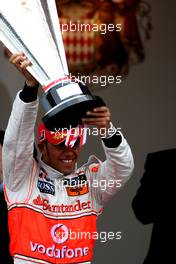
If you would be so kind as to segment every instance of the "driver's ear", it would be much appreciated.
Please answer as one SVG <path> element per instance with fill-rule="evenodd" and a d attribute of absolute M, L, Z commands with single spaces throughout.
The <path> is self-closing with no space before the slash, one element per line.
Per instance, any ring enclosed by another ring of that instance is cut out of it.
<path fill-rule="evenodd" d="M 45 157 L 46 156 L 47 148 L 47 142 L 43 142 L 43 143 L 38 144 L 38 149 L 39 147 L 40 152 L 42 155 L 42 157 Z"/>

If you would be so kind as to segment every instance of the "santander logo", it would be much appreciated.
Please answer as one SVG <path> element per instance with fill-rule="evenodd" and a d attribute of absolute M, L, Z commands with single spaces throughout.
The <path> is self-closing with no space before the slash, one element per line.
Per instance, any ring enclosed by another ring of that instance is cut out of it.
<path fill-rule="evenodd" d="M 66 226 L 62 224 L 56 224 L 58 225 L 54 225 L 52 228 L 50 233 L 52 238 L 55 243 L 60 244 L 61 244 L 68 240 L 69 234 L 69 232 L 67 226 Z"/>
<path fill-rule="evenodd" d="M 88 201 L 82 202 L 78 199 L 79 200 L 76 200 L 74 204 L 54 204 L 50 204 L 49 199 L 41 197 L 39 194 L 37 197 L 33 199 L 33 204 L 41 207 L 41 209 L 46 210 L 50 212 L 57 213 L 72 213 L 81 211 L 85 211 L 91 209 L 91 201 Z"/>

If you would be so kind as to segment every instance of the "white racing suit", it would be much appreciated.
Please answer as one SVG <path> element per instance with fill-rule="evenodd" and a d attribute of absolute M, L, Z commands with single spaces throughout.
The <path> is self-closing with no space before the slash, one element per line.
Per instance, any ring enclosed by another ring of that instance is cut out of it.
<path fill-rule="evenodd" d="M 80 168 L 75 170 L 72 174 L 65 176 L 41 161 L 37 162 L 33 159 L 34 129 L 37 114 L 38 104 L 38 100 L 30 103 L 25 103 L 20 99 L 18 94 L 15 100 L 6 132 L 3 149 L 3 168 L 5 180 L 5 193 L 8 206 L 9 216 L 10 248 L 11 253 L 14 257 L 14 264 L 29 263 L 41 263 L 45 264 L 54 263 L 91 263 L 93 255 L 93 248 L 95 240 L 97 216 L 102 212 L 103 204 L 111 198 L 129 178 L 133 169 L 133 159 L 130 148 L 123 136 L 121 144 L 116 148 L 107 148 L 103 142 L 102 142 L 106 157 L 106 161 L 102 162 L 94 156 L 90 157 L 87 163 Z"/>

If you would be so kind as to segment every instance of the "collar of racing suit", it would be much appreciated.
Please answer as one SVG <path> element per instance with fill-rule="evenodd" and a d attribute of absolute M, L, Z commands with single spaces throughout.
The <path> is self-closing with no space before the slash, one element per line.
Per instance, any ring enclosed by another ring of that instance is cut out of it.
<path fill-rule="evenodd" d="M 73 176 L 77 170 L 78 169 L 78 165 L 76 162 L 75 167 L 76 168 L 72 171 L 73 172 L 67 175 L 65 175 L 57 170 L 56 170 L 42 161 L 41 157 L 40 155 L 39 164 L 46 172 L 49 171 L 50 173 L 50 178 L 55 179 L 61 179 L 61 180 L 66 177 Z M 91 155 L 88 160 L 83 166 L 85 167 L 92 163 L 94 163 L 99 164 L 100 162 L 100 161 L 95 155 Z M 82 168 L 81 166 L 80 168 Z"/>

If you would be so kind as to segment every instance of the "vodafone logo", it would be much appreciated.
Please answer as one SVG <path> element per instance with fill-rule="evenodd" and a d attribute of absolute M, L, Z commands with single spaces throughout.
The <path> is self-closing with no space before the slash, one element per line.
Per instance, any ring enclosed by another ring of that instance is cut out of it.
<path fill-rule="evenodd" d="M 67 227 L 68 226 L 66 226 L 62 224 L 56 224 L 58 225 L 54 225 L 51 229 L 51 232 L 50 233 L 54 242 L 58 244 L 61 244 L 68 240 L 69 235 L 69 231 Z"/>
<path fill-rule="evenodd" d="M 55 224 L 51 229 L 50 233 L 53 240 L 54 241 L 53 245 L 50 245 L 46 247 L 46 245 L 39 243 L 31 241 L 30 242 L 30 248 L 31 252 L 42 255 L 41 256 L 41 260 L 45 260 L 45 257 L 49 258 L 53 258 L 53 262 L 51 263 L 57 263 L 56 259 L 66 260 L 63 262 L 66 263 L 70 263 L 70 259 L 75 259 L 75 264 L 78 257 L 79 259 L 83 260 L 80 262 L 84 262 L 84 260 L 90 260 L 92 253 L 87 245 L 87 243 L 85 240 L 85 245 L 82 246 L 84 247 L 75 247 L 75 242 L 73 242 L 73 246 L 69 247 L 65 245 L 55 245 L 58 244 L 62 244 L 66 241 L 68 240 L 70 232 L 67 226 L 63 224 Z M 38 254 L 37 257 L 38 259 Z"/>

